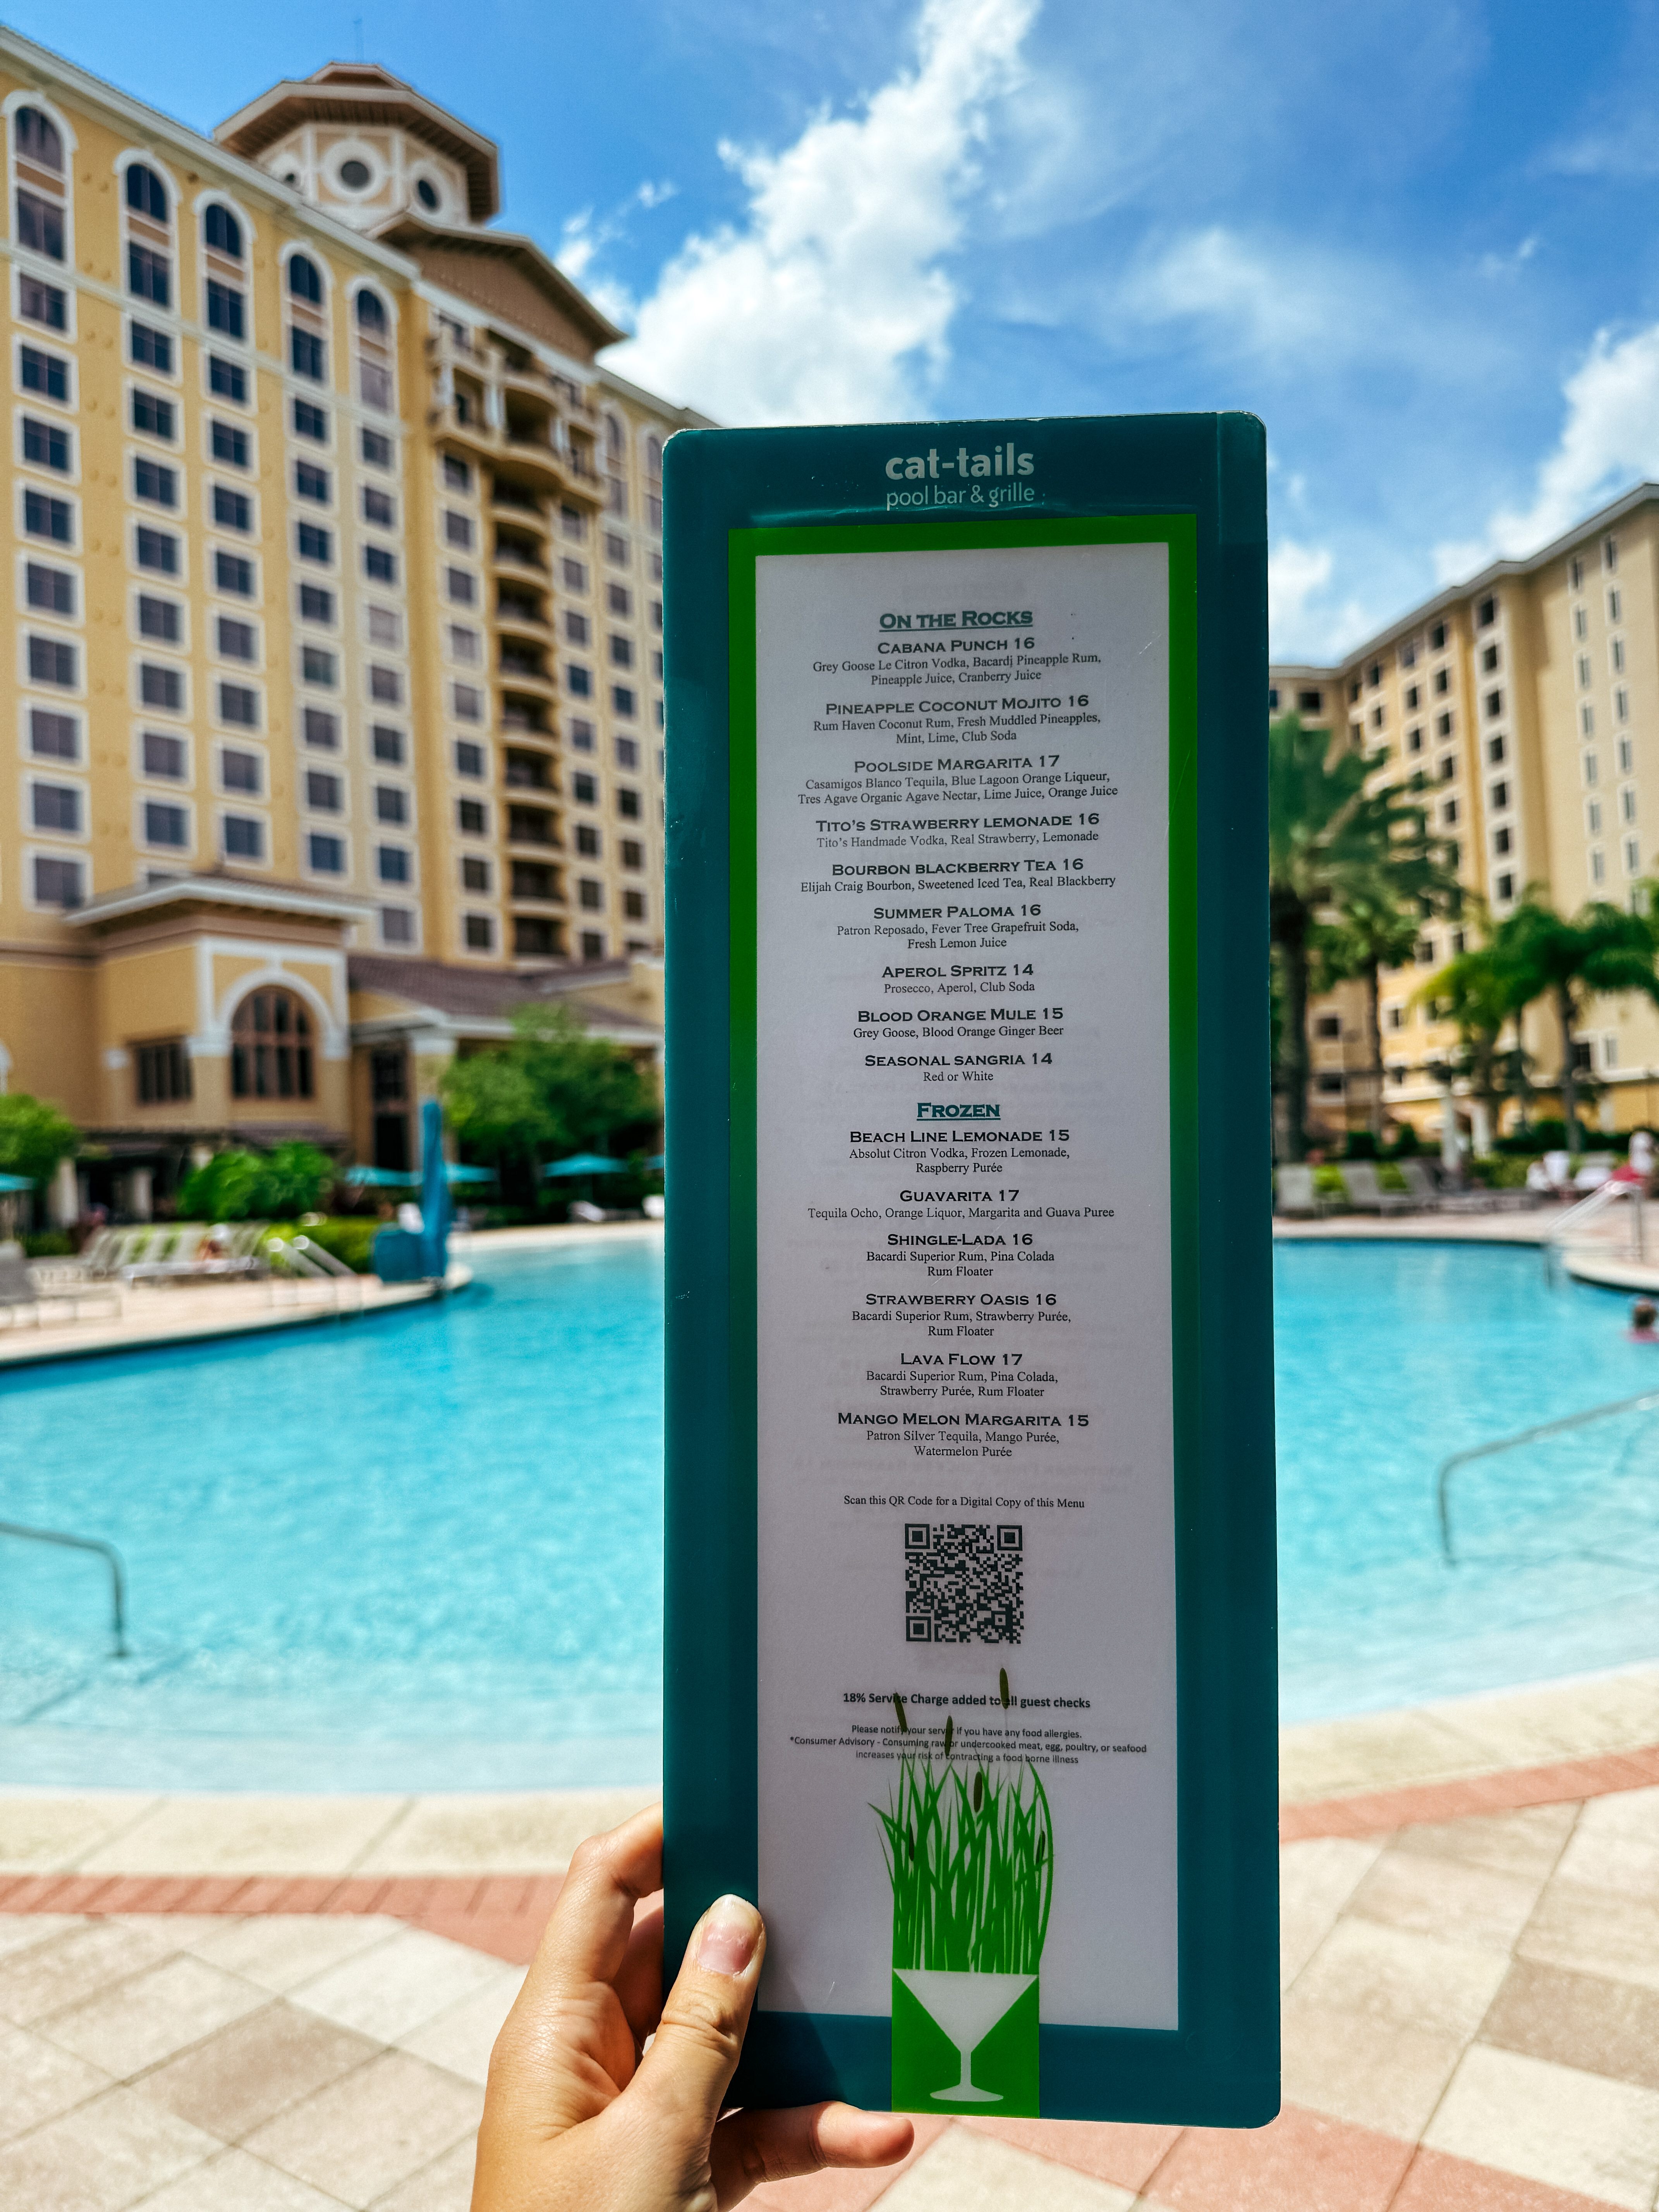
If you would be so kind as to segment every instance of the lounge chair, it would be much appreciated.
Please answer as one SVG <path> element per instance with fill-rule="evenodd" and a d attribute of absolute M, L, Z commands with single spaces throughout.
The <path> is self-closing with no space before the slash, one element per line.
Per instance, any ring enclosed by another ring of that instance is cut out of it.
<path fill-rule="evenodd" d="M 264 1221 L 234 1224 L 176 1224 L 169 1235 L 121 1269 L 124 1280 L 156 1282 L 240 1279 L 264 1274 L 267 1267 L 264 1248 L 270 1224 Z"/>
<path fill-rule="evenodd" d="M 14 1244 L 0 1249 L 0 1310 L 7 1312 L 9 1327 L 16 1328 L 22 1310 L 27 1309 L 33 1324 L 39 1327 L 40 1316 L 39 1294 L 20 1247 Z"/>
<path fill-rule="evenodd" d="M 1369 1161 L 1351 1161 L 1343 1163 L 1339 1170 L 1351 1204 L 1356 1211 L 1373 1211 L 1380 1216 L 1413 1210 L 1416 1202 L 1408 1194 L 1382 1190 L 1376 1164 Z"/>
<path fill-rule="evenodd" d="M 1276 1174 L 1275 1212 L 1286 1217 L 1318 1218 L 1324 1211 L 1316 1190 L 1314 1168 L 1305 1164 L 1281 1164 Z"/>
<path fill-rule="evenodd" d="M 72 1273 L 66 1280 L 58 1277 L 58 1263 L 30 1264 L 16 1244 L 0 1249 L 0 1308 L 8 1311 L 11 1326 L 15 1326 L 22 1309 L 29 1309 L 35 1327 L 41 1324 L 42 1309 L 49 1304 L 69 1304 L 72 1317 L 78 1322 L 82 1300 L 114 1304 L 118 1314 L 124 1310 L 120 1292 L 112 1285 L 90 1285 Z"/>
<path fill-rule="evenodd" d="M 1410 1197 L 1417 1206 L 1424 1210 L 1437 1210 L 1443 1205 L 1443 1197 L 1426 1164 L 1419 1158 L 1405 1158 L 1396 1163 Z"/>

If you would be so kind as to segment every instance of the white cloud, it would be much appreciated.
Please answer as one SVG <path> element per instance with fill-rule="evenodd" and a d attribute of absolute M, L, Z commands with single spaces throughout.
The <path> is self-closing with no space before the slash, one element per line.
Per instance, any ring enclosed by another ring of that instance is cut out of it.
<path fill-rule="evenodd" d="M 1364 610 L 1351 599 L 1339 606 L 1330 604 L 1329 589 L 1335 567 L 1331 550 L 1280 537 L 1270 548 L 1268 563 L 1268 612 L 1270 653 L 1275 660 L 1320 665 L 1336 656 L 1370 626 Z"/>
<path fill-rule="evenodd" d="M 921 412 L 950 360 L 949 332 L 962 295 L 947 259 L 961 241 L 993 107 L 1021 78 L 1020 47 L 1039 0 L 926 0 L 916 28 L 915 63 L 871 96 L 856 116 L 818 114 L 793 144 L 778 153 L 720 148 L 750 194 L 744 222 L 689 239 L 635 313 L 635 339 L 608 356 L 623 373 L 736 424 L 900 418 Z"/>
<path fill-rule="evenodd" d="M 1528 507 L 1494 513 L 1481 537 L 1436 547 L 1436 573 L 1443 582 L 1467 574 L 1494 556 L 1523 557 L 1570 529 L 1598 504 L 1636 480 L 1659 475 L 1659 324 L 1617 341 L 1607 331 L 1598 333 L 1587 356 L 1563 386 L 1567 417 L 1557 447 L 1539 469 L 1534 495 Z"/>
<path fill-rule="evenodd" d="M 626 231 L 629 217 L 635 209 L 649 212 L 675 197 L 678 188 L 671 181 L 657 182 L 647 179 L 608 215 L 599 219 L 590 206 L 568 219 L 563 225 L 556 258 L 572 280 L 580 283 L 598 254 Z"/>

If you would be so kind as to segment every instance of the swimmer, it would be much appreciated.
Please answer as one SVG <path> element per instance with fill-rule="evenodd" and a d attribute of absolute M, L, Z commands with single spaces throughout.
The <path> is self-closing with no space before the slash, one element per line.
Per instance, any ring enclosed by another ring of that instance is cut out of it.
<path fill-rule="evenodd" d="M 1659 1309 L 1650 1299 L 1641 1298 L 1634 1302 L 1631 1312 L 1631 1326 L 1626 1334 L 1628 1341 L 1644 1343 L 1659 1343 Z"/>

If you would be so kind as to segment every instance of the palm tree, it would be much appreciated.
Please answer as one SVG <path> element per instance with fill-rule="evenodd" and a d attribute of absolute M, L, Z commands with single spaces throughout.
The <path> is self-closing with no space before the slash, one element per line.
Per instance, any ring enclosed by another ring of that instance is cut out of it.
<path fill-rule="evenodd" d="M 1571 919 L 1561 916 L 1543 898 L 1540 886 L 1529 886 L 1521 903 L 1496 931 L 1490 948 L 1519 1008 L 1546 997 L 1553 1002 L 1560 1030 L 1560 1090 L 1570 1155 L 1576 1160 L 1580 1149 L 1574 1035 L 1587 996 L 1640 992 L 1659 1005 L 1659 982 L 1653 931 L 1649 921 L 1607 902 L 1592 902 Z"/>
<path fill-rule="evenodd" d="M 1386 881 L 1376 885 L 1356 884 L 1342 900 L 1342 920 L 1330 931 L 1326 957 L 1334 975 L 1362 981 L 1365 990 L 1370 1100 L 1367 1121 L 1373 1136 L 1381 1139 L 1385 1115 L 1383 1062 L 1380 1017 L 1380 980 L 1382 969 L 1401 967 L 1412 958 L 1424 919 L 1418 906 L 1403 907 Z"/>
<path fill-rule="evenodd" d="M 1293 714 L 1271 722 L 1268 732 L 1270 923 L 1282 988 L 1279 1087 L 1285 1102 L 1285 1150 L 1290 1159 L 1301 1160 L 1307 1151 L 1306 1098 L 1310 1071 L 1307 1014 L 1312 934 L 1329 911 L 1432 910 L 1455 896 L 1455 886 L 1415 794 L 1418 785 L 1366 787 L 1376 762 L 1334 744 L 1328 730 L 1305 727 Z"/>
<path fill-rule="evenodd" d="M 1443 1007 L 1460 1031 L 1459 1073 L 1468 1075 L 1475 1093 L 1486 1104 L 1495 1134 L 1504 1095 L 1524 1080 L 1524 1048 L 1520 1032 L 1525 1002 L 1517 998 L 1517 975 L 1490 944 L 1461 953 L 1431 978 L 1417 996 Z M 1516 1050 L 1505 1055 L 1498 1048 L 1504 1024 L 1513 1018 L 1516 1030 Z"/>

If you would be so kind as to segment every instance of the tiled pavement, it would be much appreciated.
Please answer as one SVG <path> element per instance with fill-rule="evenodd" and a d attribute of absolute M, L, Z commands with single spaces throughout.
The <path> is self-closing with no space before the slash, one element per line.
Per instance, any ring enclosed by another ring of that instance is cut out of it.
<path fill-rule="evenodd" d="M 916 2152 L 898 2173 L 826 2176 L 757 2192 L 757 2204 L 795 2212 L 1573 2212 L 1659 2206 L 1659 1671 L 1629 1674 L 1286 1735 L 1283 1885 L 1285 2112 L 1255 2133 L 975 2119 L 922 2122 Z M 313 2212 L 342 2204 L 404 2212 L 465 2212 L 485 2058 L 562 1862 L 577 1834 L 625 1812 L 632 1800 L 145 1800 L 23 1793 L 1 1800 L 0 1990 L 0 2204 L 46 2212 Z"/>

